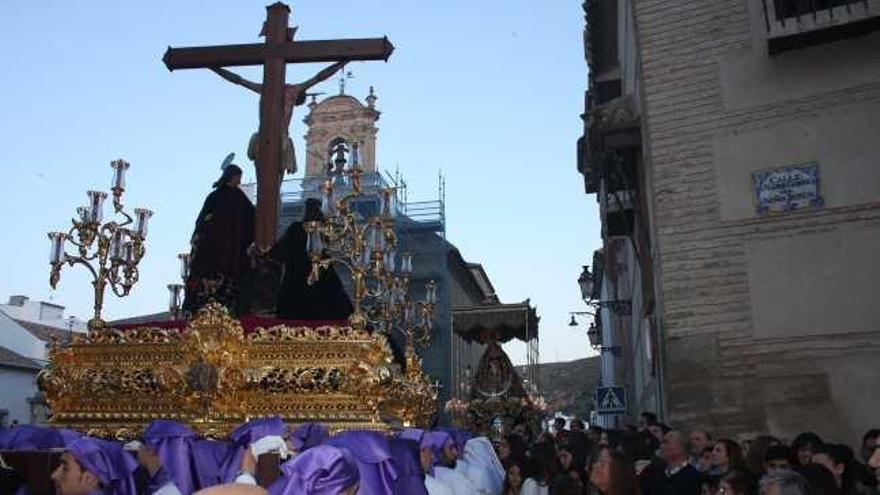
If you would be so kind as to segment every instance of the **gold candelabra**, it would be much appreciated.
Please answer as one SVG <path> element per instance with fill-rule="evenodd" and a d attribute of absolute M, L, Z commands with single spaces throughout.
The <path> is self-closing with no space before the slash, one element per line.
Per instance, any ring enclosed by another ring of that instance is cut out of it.
<path fill-rule="evenodd" d="M 101 317 L 105 290 L 108 285 L 118 297 L 126 297 L 139 278 L 138 265 L 145 253 L 144 245 L 148 230 L 148 224 L 153 212 L 142 208 L 135 208 L 133 217 L 125 211 L 121 196 L 125 190 L 125 176 L 130 164 L 120 159 L 110 163 L 114 171 L 111 190 L 114 213 L 124 218 L 120 223 L 114 220 L 103 222 L 103 205 L 108 193 L 92 190 L 88 191 L 89 205 L 77 208 L 77 217 L 72 219 L 72 226 L 68 232 L 52 232 L 48 234 L 51 243 L 50 258 L 50 284 L 53 289 L 57 287 L 63 265 L 73 266 L 78 264 L 86 267 L 93 276 L 94 298 L 94 317 L 87 323 L 90 331 L 98 330 L 105 325 Z M 66 242 L 75 246 L 75 254 L 68 254 L 65 248 Z"/>
<path fill-rule="evenodd" d="M 394 228 L 393 200 L 396 195 L 395 187 L 382 188 L 377 191 L 365 191 L 362 182 L 363 171 L 358 162 L 358 144 L 354 143 L 350 152 L 350 167 L 344 167 L 345 161 L 337 158 L 336 167 L 328 166 L 327 177 L 321 188 L 321 208 L 323 219 L 304 222 L 308 236 L 307 247 L 311 262 L 310 285 L 318 280 L 321 272 L 335 264 L 344 266 L 350 272 L 354 310 L 350 318 L 350 325 L 359 331 L 370 327 L 375 331 L 389 334 L 396 330 L 407 336 L 407 354 L 412 350 L 414 340 L 424 345 L 430 342 L 436 299 L 436 285 L 434 281 L 427 282 L 424 301 L 416 302 L 410 296 L 409 289 L 412 272 L 412 254 L 404 252 L 398 255 L 398 240 Z M 355 200 L 372 197 L 378 200 L 378 214 L 364 219 L 354 206 Z M 350 189 L 339 195 L 337 184 L 350 184 Z"/>

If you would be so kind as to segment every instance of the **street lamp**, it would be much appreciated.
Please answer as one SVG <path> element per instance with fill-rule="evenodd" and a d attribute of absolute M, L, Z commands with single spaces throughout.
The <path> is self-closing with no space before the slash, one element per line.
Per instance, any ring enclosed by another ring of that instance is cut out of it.
<path fill-rule="evenodd" d="M 583 301 L 589 306 L 596 308 L 610 308 L 617 316 L 627 316 L 631 314 L 632 307 L 632 303 L 631 299 L 604 300 L 594 300 L 593 293 L 595 287 L 595 283 L 593 275 L 590 271 L 588 266 L 584 265 L 578 280 L 578 283 Z M 569 326 L 575 326 L 575 324 L 570 323 Z"/>
<path fill-rule="evenodd" d="M 587 335 L 590 346 L 595 350 L 602 352 L 610 352 L 616 355 L 620 355 L 622 349 L 618 346 L 604 346 L 602 340 L 602 336 L 600 331 L 596 324 L 597 313 L 587 312 L 570 312 L 571 320 L 568 325 L 571 327 L 575 327 L 579 326 L 575 316 L 582 316 L 586 315 L 591 316 L 595 319 L 590 324 L 587 330 Z"/>
<path fill-rule="evenodd" d="M 594 283 L 593 281 L 593 277 L 589 270 L 588 266 L 584 265 L 582 272 L 578 278 L 578 282 L 583 300 L 588 301 L 592 299 L 593 287 Z"/>
<path fill-rule="evenodd" d="M 587 331 L 587 335 L 589 340 L 590 346 L 595 349 L 599 349 L 601 346 L 601 337 L 595 323 L 598 314 L 588 311 L 584 311 L 580 312 L 570 312 L 571 318 L 568 326 L 573 327 L 580 326 L 575 316 L 589 316 L 593 317 L 593 321 L 591 321 Z"/>

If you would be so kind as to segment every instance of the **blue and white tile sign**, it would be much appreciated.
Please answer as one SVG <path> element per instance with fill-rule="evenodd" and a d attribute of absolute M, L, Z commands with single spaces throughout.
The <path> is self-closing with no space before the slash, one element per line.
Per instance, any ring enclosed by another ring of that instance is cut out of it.
<path fill-rule="evenodd" d="M 824 202 L 820 192 L 820 171 L 818 162 L 810 162 L 805 164 L 764 170 L 753 172 L 752 177 L 756 202 L 756 209 L 758 216 L 773 212 L 785 212 L 808 207 L 822 207 Z"/>

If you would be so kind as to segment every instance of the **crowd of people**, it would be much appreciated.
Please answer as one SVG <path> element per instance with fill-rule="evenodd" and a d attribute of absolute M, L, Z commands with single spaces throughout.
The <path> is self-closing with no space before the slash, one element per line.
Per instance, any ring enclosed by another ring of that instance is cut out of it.
<path fill-rule="evenodd" d="M 825 442 L 815 433 L 801 433 L 788 444 L 769 435 L 740 443 L 728 438 L 714 439 L 708 430 L 679 431 L 660 423 L 653 414 L 644 413 L 641 424 L 611 431 L 558 417 L 549 431 L 534 433 L 522 423 L 494 440 L 457 429 L 408 429 L 391 433 L 357 430 L 331 434 L 325 426 L 311 422 L 291 430 L 280 418 L 256 419 L 234 430 L 228 442 L 199 438 L 187 425 L 158 419 L 148 426 L 139 440 L 125 444 L 86 436 L 76 431 L 23 425 L 0 432 L 0 451 L 47 451 L 59 448 L 64 451 L 51 477 L 57 495 L 264 495 L 380 495 L 637 495 L 877 495 L 880 478 L 880 429 L 865 432 L 858 455 L 846 445 Z M 257 486 L 258 459 L 265 453 L 278 454 L 280 475 L 266 490 Z M 17 486 L 3 485 L 3 493 L 29 495 L 29 485 L 19 478 Z M 0 470 L 11 469 L 0 456 Z"/>
<path fill-rule="evenodd" d="M 581 420 L 556 418 L 551 432 L 543 433 L 532 439 L 528 433 L 514 431 L 500 442 L 498 453 L 507 471 L 503 495 L 594 495 L 879 495 L 880 489 L 880 430 L 872 429 L 864 434 L 858 456 L 848 445 L 826 442 L 813 432 L 798 434 L 790 443 L 766 434 L 742 443 L 729 438 L 714 438 L 710 432 L 702 429 L 687 431 L 673 429 L 658 421 L 653 413 L 644 413 L 639 424 L 609 431 L 596 426 L 587 429 Z"/>

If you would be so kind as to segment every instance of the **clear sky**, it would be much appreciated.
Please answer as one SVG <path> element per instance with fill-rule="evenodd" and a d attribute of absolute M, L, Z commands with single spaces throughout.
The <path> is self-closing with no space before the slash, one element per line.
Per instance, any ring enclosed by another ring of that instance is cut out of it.
<path fill-rule="evenodd" d="M 582 38 L 583 20 L 580 0 L 372 0 L 307 0 L 292 3 L 292 23 L 300 26 L 296 39 L 388 36 L 397 47 L 389 62 L 362 62 L 348 65 L 355 75 L 346 92 L 363 98 L 372 84 L 376 89 L 381 116 L 377 155 L 380 169 L 400 169 L 410 184 L 410 200 L 435 198 L 439 170 L 447 180 L 447 236 L 469 261 L 482 263 L 504 303 L 532 299 L 541 317 L 541 357 L 544 362 L 585 357 L 590 353 L 584 331 L 568 328 L 568 311 L 582 311 L 576 279 L 600 241 L 595 196 L 587 196 L 575 167 L 575 142 L 580 133 L 586 75 Z M 140 282 L 126 300 L 107 296 L 105 310 L 107 319 L 161 311 L 167 306 L 166 283 L 178 281 L 177 253 L 185 251 L 196 215 L 226 153 L 237 152 L 247 182 L 255 178 L 245 154 L 248 138 L 257 126 L 257 96 L 206 71 L 167 71 L 160 60 L 166 47 L 256 42 L 268 1 L 39 1 L 11 0 L 0 3 L 0 46 L 4 46 L 4 69 L 0 78 L 0 142 L 4 158 L 0 197 L 5 242 L 0 243 L 0 298 L 19 293 L 67 305 L 68 313 L 88 319 L 93 297 L 84 268 L 64 269 L 58 291 L 49 291 L 46 231 L 67 229 L 75 208 L 85 202 L 87 188 L 109 189 L 111 160 L 122 157 L 131 163 L 126 205 L 155 210 Z M 289 82 L 310 77 L 321 65 L 288 66 Z M 301 112 L 290 130 L 301 157 L 304 130 Z M 508 348 L 515 362 L 525 361 L 523 345 Z M 338 92 L 337 82 L 328 80 L 317 91 Z M 258 81 L 261 73 L 255 69 L 238 71 Z"/>

